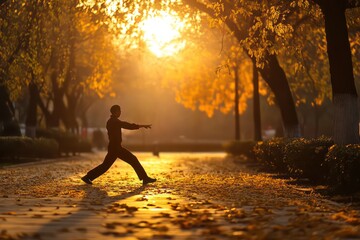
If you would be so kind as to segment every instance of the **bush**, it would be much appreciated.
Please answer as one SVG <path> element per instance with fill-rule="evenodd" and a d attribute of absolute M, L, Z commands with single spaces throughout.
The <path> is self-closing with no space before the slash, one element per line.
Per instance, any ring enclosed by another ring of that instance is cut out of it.
<path fill-rule="evenodd" d="M 37 129 L 36 134 L 36 136 L 46 138 L 54 139 L 58 142 L 59 146 L 59 153 L 72 153 L 74 154 L 78 152 L 87 152 L 91 151 L 91 144 L 87 141 L 83 141 L 79 140 L 78 136 L 72 133 L 67 132 L 54 129 Z"/>
<path fill-rule="evenodd" d="M 21 136 L 21 132 L 20 130 L 19 123 L 15 120 L 10 120 L 12 121 L 4 122 L 3 123 L 2 130 L 0 126 L 0 136 Z"/>
<path fill-rule="evenodd" d="M 254 150 L 255 159 L 262 165 L 270 170 L 275 170 L 281 172 L 287 172 L 288 168 L 286 163 L 284 161 L 284 151 L 286 146 L 291 140 L 292 139 L 284 138 L 275 138 L 268 140 L 259 142 L 255 145 Z"/>
<path fill-rule="evenodd" d="M 232 142 L 225 143 L 224 146 L 223 146 L 226 152 L 233 155 L 243 155 L 251 159 L 254 159 L 254 154 L 253 149 L 256 144 L 256 142 L 254 141 L 230 141 Z"/>
<path fill-rule="evenodd" d="M 37 157 L 43 158 L 54 157 L 58 156 L 59 148 L 59 144 L 53 139 L 38 138 L 36 139 L 32 139 L 34 143 L 33 145 L 34 149 L 34 150 L 37 154 L 38 152 Z"/>
<path fill-rule="evenodd" d="M 57 141 L 50 139 L 45 139 L 41 138 L 37 139 L 33 139 L 25 137 L 0 137 L 0 158 L 12 158 L 27 157 L 44 158 L 53 157 L 57 156 L 59 147 Z"/>
<path fill-rule="evenodd" d="M 86 140 L 80 140 L 77 145 L 77 152 L 91 152 L 92 150 L 92 145 L 90 141 Z"/>
<path fill-rule="evenodd" d="M 329 138 L 323 137 L 316 139 L 292 139 L 276 138 L 266 141 L 257 143 L 254 148 L 255 159 L 261 164 L 270 170 L 304 176 L 316 182 L 325 182 L 333 188 L 337 193 L 348 193 L 360 190 L 360 144 L 352 144 L 344 146 L 333 145 L 333 141 Z"/>
<path fill-rule="evenodd" d="M 328 183 L 336 189 L 345 192 L 352 192 L 360 189 L 360 144 L 352 144 L 344 146 L 333 145 L 329 150 L 326 156 L 326 162 L 329 168 Z"/>
<path fill-rule="evenodd" d="M 328 169 L 325 163 L 325 157 L 328 152 L 329 148 L 333 145 L 333 141 L 329 138 L 323 137 L 315 139 L 307 139 L 301 138 L 290 141 L 286 146 L 284 150 L 284 161 L 288 166 L 289 173 L 298 175 L 298 174 L 311 180 L 316 182 L 323 181 L 328 173 Z"/>
<path fill-rule="evenodd" d="M 103 133 L 100 129 L 96 129 L 98 130 L 94 130 L 92 137 L 92 142 L 95 147 L 100 150 L 105 148 L 106 146 L 106 142 L 105 137 Z"/>

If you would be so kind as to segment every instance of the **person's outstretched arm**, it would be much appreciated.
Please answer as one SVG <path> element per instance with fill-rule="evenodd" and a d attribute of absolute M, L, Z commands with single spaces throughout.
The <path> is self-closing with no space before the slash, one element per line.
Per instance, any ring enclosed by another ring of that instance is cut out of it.
<path fill-rule="evenodd" d="M 152 125 L 142 125 L 131 123 L 130 123 L 123 121 L 119 121 L 120 125 L 121 123 L 121 128 L 127 129 L 130 130 L 134 130 L 142 128 L 151 128 Z"/>
<path fill-rule="evenodd" d="M 151 124 L 149 125 L 139 125 L 138 124 L 139 128 L 144 128 L 149 129 L 153 126 Z"/>

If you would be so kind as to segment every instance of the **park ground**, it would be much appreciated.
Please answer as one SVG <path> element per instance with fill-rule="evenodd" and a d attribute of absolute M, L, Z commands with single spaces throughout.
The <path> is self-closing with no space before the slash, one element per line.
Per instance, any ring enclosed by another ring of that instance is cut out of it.
<path fill-rule="evenodd" d="M 310 190 L 305 191 L 301 186 L 289 184 L 288 180 L 277 178 L 270 174 L 258 172 L 255 168 L 222 153 L 203 153 L 199 154 L 175 153 L 161 153 L 159 158 L 148 153 L 136 153 L 149 175 L 158 179 L 157 182 L 143 187 L 130 166 L 118 160 L 107 173 L 94 181 L 94 185 L 86 185 L 80 179 L 87 171 L 101 162 L 106 152 L 91 153 L 72 157 L 4 167 L 0 168 L 0 239 L 69 239 L 73 240 L 98 239 L 360 239 L 360 212 L 350 204 L 332 201 Z"/>

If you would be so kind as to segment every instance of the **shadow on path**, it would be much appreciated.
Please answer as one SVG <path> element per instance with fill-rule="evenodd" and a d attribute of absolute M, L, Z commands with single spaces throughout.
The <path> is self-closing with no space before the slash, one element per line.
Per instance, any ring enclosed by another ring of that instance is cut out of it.
<path fill-rule="evenodd" d="M 115 202 L 126 199 L 141 193 L 146 187 L 142 186 L 118 195 L 113 196 L 109 196 L 107 191 L 97 186 L 84 185 L 80 185 L 73 188 L 76 190 L 85 192 L 85 196 L 80 201 L 63 199 L 68 207 L 64 210 L 71 210 L 67 211 L 62 210 L 61 214 L 56 213 L 53 215 L 66 215 L 63 217 L 55 217 L 47 223 L 39 228 L 39 230 L 31 237 L 26 237 L 22 239 L 80 239 L 88 232 L 87 228 L 98 228 L 98 233 L 101 234 L 102 230 L 105 231 L 104 224 L 105 216 L 109 207 L 112 208 Z M 121 205 L 119 204 L 114 205 L 123 208 L 125 204 Z M 75 212 L 72 211 L 73 208 Z"/>

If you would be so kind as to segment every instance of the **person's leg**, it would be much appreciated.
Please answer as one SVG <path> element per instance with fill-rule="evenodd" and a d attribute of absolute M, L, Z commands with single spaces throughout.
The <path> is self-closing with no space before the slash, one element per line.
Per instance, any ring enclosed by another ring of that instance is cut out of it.
<path fill-rule="evenodd" d="M 148 177 L 144 169 L 135 155 L 134 156 L 131 152 L 124 148 L 121 148 L 119 151 L 118 157 L 124 161 L 131 165 L 137 174 L 138 178 L 141 180 L 148 178 Z"/>
<path fill-rule="evenodd" d="M 152 178 L 149 177 L 146 173 L 144 169 L 137 158 L 131 152 L 124 148 L 119 149 L 119 153 L 118 157 L 129 164 L 133 167 L 137 174 L 139 179 L 143 181 L 143 185 L 145 185 L 149 183 L 152 183 L 156 181 L 156 179 Z"/>
<path fill-rule="evenodd" d="M 112 165 L 117 158 L 117 154 L 112 152 L 108 152 L 104 159 L 103 163 L 102 163 L 93 169 L 88 172 L 86 176 L 91 181 L 95 179 L 106 172 Z"/>

